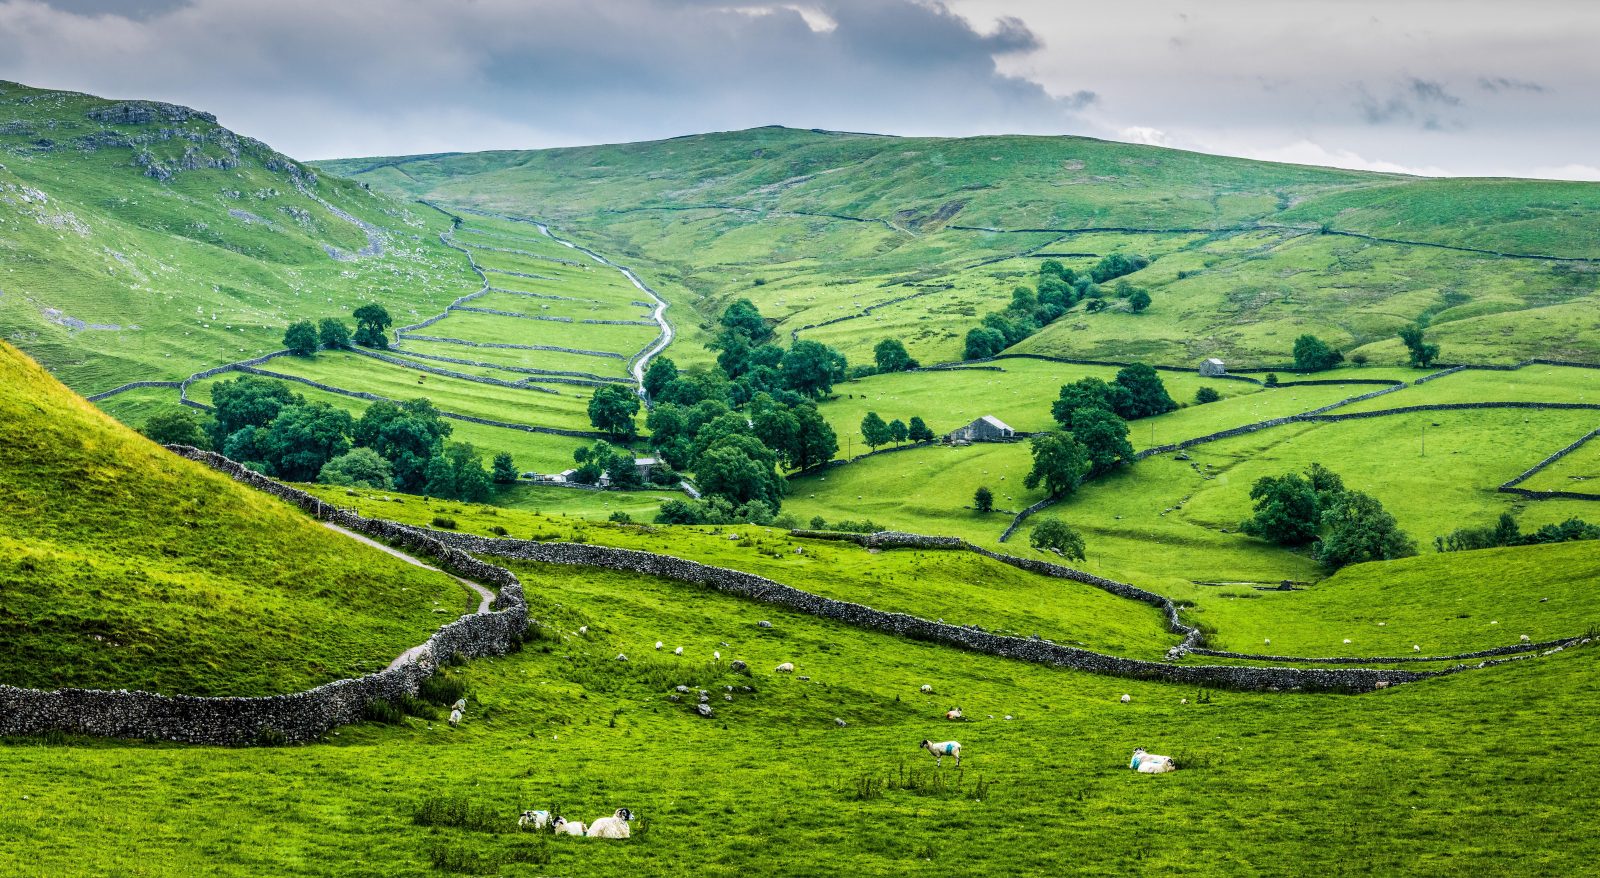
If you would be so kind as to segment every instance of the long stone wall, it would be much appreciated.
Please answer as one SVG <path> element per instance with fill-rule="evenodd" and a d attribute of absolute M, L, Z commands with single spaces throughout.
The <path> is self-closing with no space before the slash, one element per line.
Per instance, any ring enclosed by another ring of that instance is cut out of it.
<path fill-rule="evenodd" d="M 183 381 L 136 381 L 99 393 L 86 397 L 87 401 L 96 402 L 131 390 L 143 388 L 164 388 L 175 389 L 183 387 Z"/>
<path fill-rule="evenodd" d="M 491 613 L 467 615 L 438 629 L 425 643 L 416 661 L 362 677 L 340 680 L 301 692 L 263 697 L 209 697 L 157 694 L 137 691 L 68 689 L 49 691 L 0 686 L 0 735 L 21 735 L 54 731 L 110 737 L 161 740 L 213 745 L 239 745 L 264 742 L 299 742 L 319 739 L 334 727 L 359 720 L 367 703 L 416 694 L 423 680 L 434 673 L 441 661 L 457 656 L 472 658 L 504 654 L 519 647 L 528 624 L 527 607 L 519 580 L 511 572 L 478 559 L 427 534 L 329 506 L 309 494 L 271 480 L 219 455 L 185 446 L 167 446 L 173 452 L 216 469 L 249 486 L 292 503 L 319 518 L 375 538 L 401 543 L 408 551 L 429 556 L 446 572 L 495 586 L 499 590 Z"/>
<path fill-rule="evenodd" d="M 527 379 L 523 379 L 516 382 L 484 376 L 475 375 L 410 361 L 402 358 L 367 349 L 357 347 L 350 349 L 355 353 L 388 363 L 419 371 L 455 379 L 516 389 L 525 389 L 554 394 L 558 392 L 552 389 L 524 383 Z"/>
<path fill-rule="evenodd" d="M 405 332 L 399 338 L 474 347 L 547 351 L 568 353 L 580 355 L 627 360 L 622 354 L 608 351 L 597 351 L 556 346 L 505 343 L 478 342 L 456 338 L 432 336 Z"/>
<path fill-rule="evenodd" d="M 1561 499 L 1600 500 L 1600 494 L 1565 491 L 1538 491 L 1516 487 L 1539 472 L 1577 450 L 1600 434 L 1600 428 L 1586 434 L 1567 446 L 1550 455 L 1526 471 L 1499 486 L 1497 492 L 1514 494 L 1532 499 Z"/>

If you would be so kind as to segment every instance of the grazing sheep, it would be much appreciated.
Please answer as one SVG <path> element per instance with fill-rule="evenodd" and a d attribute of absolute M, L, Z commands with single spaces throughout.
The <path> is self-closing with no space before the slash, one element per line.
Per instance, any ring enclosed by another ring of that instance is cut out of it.
<path fill-rule="evenodd" d="M 1186 705 L 1188 704 L 1188 700 L 1187 698 L 1184 698 L 1180 699 L 1180 704 L 1182 705 Z"/>
<path fill-rule="evenodd" d="M 919 690 L 922 694 L 933 694 L 933 687 L 928 684 L 923 684 Z"/>
<path fill-rule="evenodd" d="M 925 739 L 921 742 L 920 747 L 936 757 L 936 765 L 942 767 L 942 759 L 946 756 L 951 756 L 955 761 L 955 766 L 959 767 L 961 755 L 961 745 L 955 741 L 948 741 L 935 743 Z"/>
<path fill-rule="evenodd" d="M 537 831 L 543 829 L 550 824 L 551 813 L 545 810 L 526 810 L 521 813 L 518 822 L 519 827 L 526 827 L 531 824 Z"/>
<path fill-rule="evenodd" d="M 713 656 L 714 654 L 714 660 L 720 661 L 721 655 L 719 649 L 718 651 L 714 651 Z"/>
<path fill-rule="evenodd" d="M 564 818 L 559 816 L 554 819 L 553 826 L 555 832 L 559 834 L 566 834 L 580 837 L 585 835 L 587 828 L 583 822 L 568 821 Z"/>
<path fill-rule="evenodd" d="M 658 651 L 662 650 L 665 644 L 659 640 L 655 642 L 655 646 L 654 648 Z"/>
<path fill-rule="evenodd" d="M 588 632 L 588 625 L 583 625 L 578 630 L 579 635 L 586 635 Z"/>
<path fill-rule="evenodd" d="M 696 706 L 696 709 L 700 716 L 708 718 L 713 715 L 713 710 L 709 704 L 705 703 L 701 703 Z"/>
<path fill-rule="evenodd" d="M 461 721 L 463 713 L 459 708 L 451 711 L 449 718 L 449 724 L 453 727 L 458 726 Z"/>
<path fill-rule="evenodd" d="M 1421 652 L 1420 645 L 1418 645 L 1414 644 L 1413 649 L 1414 652 Z"/>
<path fill-rule="evenodd" d="M 616 658 L 617 661 L 625 662 L 629 660 L 625 654 L 620 653 Z"/>
<path fill-rule="evenodd" d="M 785 662 L 775 667 L 775 673 L 794 673 L 795 668 L 792 662 Z"/>
<path fill-rule="evenodd" d="M 847 722 L 841 718 L 835 718 L 834 721 L 837 726 L 841 728 L 847 726 Z"/>
<path fill-rule="evenodd" d="M 590 824 L 586 833 L 588 837 L 623 839 L 630 837 L 631 833 L 628 823 L 632 818 L 631 812 L 624 807 L 615 811 L 613 816 L 598 818 Z"/>
<path fill-rule="evenodd" d="M 1149 754 L 1142 748 L 1137 748 L 1133 753 L 1129 768 L 1140 773 L 1164 773 L 1174 771 L 1176 767 L 1171 758 L 1167 756 Z"/>
<path fill-rule="evenodd" d="M 1120 702 L 1125 704 L 1131 702 L 1131 694 L 1123 694 L 1120 699 Z"/>
<path fill-rule="evenodd" d="M 758 627 L 763 628 L 769 628 L 773 627 L 771 622 L 766 620 L 762 620 L 758 622 Z"/>
<path fill-rule="evenodd" d="M 947 720 L 960 720 L 964 718 L 964 714 L 960 708 L 956 707 L 949 710 L 945 716 Z"/>
<path fill-rule="evenodd" d="M 1527 643 L 1532 642 L 1529 636 L 1523 633 L 1520 637 L 1520 642 Z"/>
<path fill-rule="evenodd" d="M 1264 639 L 1264 644 L 1266 645 L 1270 645 L 1271 641 L 1269 637 Z"/>
<path fill-rule="evenodd" d="M 1347 638 L 1343 640 L 1343 643 L 1347 645 L 1351 643 L 1352 641 L 1348 638 Z"/>
<path fill-rule="evenodd" d="M 681 656 L 683 653 L 683 647 L 679 646 L 679 647 L 675 648 L 673 652 L 674 655 Z"/>
<path fill-rule="evenodd" d="M 460 698 L 451 706 L 453 710 L 460 711 L 464 711 L 467 706 L 466 700 L 464 698 Z"/>

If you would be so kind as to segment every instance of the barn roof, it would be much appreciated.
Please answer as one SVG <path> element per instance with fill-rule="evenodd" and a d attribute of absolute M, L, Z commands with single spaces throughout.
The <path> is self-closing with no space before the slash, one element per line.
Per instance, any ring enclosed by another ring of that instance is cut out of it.
<path fill-rule="evenodd" d="M 1224 364 L 1222 360 L 1215 357 L 1210 357 L 1205 362 L 1209 364 L 1222 365 Z"/>
<path fill-rule="evenodd" d="M 997 418 L 991 415 L 986 415 L 979 418 L 975 423 L 979 421 L 987 423 L 992 426 L 1001 429 L 1014 432 L 1013 428 Z"/>

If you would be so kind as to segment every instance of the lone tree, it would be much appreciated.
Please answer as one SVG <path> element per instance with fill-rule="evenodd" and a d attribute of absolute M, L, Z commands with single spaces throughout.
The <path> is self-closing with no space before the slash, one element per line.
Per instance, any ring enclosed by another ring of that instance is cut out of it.
<path fill-rule="evenodd" d="M 293 354 L 303 356 L 309 356 L 315 353 L 319 345 L 319 337 L 317 327 L 309 320 L 303 320 L 292 323 L 287 327 L 283 340 L 284 346 Z"/>
<path fill-rule="evenodd" d="M 1198 404 L 1205 404 L 1218 401 L 1221 398 L 1219 392 L 1213 388 L 1208 386 L 1202 386 L 1196 391 L 1195 402 Z"/>
<path fill-rule="evenodd" d="M 993 511 L 993 503 L 994 499 L 992 491 L 986 486 L 980 486 L 975 492 L 973 500 L 974 508 L 981 513 L 987 513 Z"/>
<path fill-rule="evenodd" d="M 1144 311 L 1152 304 L 1152 299 L 1146 290 L 1140 288 L 1133 291 L 1128 300 L 1131 310 L 1135 313 L 1139 313 Z"/>
<path fill-rule="evenodd" d="M 1033 459 L 1033 467 L 1024 479 L 1024 486 L 1030 490 L 1043 485 L 1049 497 L 1061 497 L 1076 489 L 1090 469 L 1091 463 L 1086 450 L 1071 434 L 1060 432 L 1045 432 L 1036 434 L 1030 440 Z"/>
<path fill-rule="evenodd" d="M 1314 372 L 1328 370 L 1344 360 L 1343 353 L 1333 349 L 1313 335 L 1303 334 L 1294 343 L 1293 352 L 1296 368 L 1303 371 Z"/>
<path fill-rule="evenodd" d="M 1040 520 L 1032 529 L 1029 541 L 1031 546 L 1038 551 L 1056 553 L 1070 560 L 1085 561 L 1085 544 L 1081 535 L 1057 517 L 1047 517 Z"/>
<path fill-rule="evenodd" d="M 909 356 L 903 344 L 898 339 L 884 339 L 877 344 L 874 349 L 875 362 L 878 373 L 887 373 L 904 371 L 918 366 L 917 362 Z"/>
<path fill-rule="evenodd" d="M 1240 528 L 1244 533 L 1288 546 L 1303 545 L 1315 540 L 1321 520 L 1315 489 L 1309 481 L 1297 474 L 1292 473 L 1281 476 L 1265 476 L 1256 480 L 1249 495 L 1254 502 L 1254 516 L 1240 524 Z"/>
<path fill-rule="evenodd" d="M 1439 345 L 1426 343 L 1423 336 L 1424 330 L 1419 324 L 1400 329 L 1399 336 L 1402 342 L 1408 349 L 1410 356 L 1410 363 L 1413 367 L 1427 368 L 1436 360 L 1440 352 Z"/>
<path fill-rule="evenodd" d="M 516 483 L 518 476 L 518 472 L 510 452 L 501 452 L 494 457 L 492 471 L 492 479 L 494 483 L 503 485 Z"/>
<path fill-rule="evenodd" d="M 927 426 L 921 417 L 917 416 L 913 416 L 910 420 L 908 426 L 908 437 L 911 441 L 916 442 L 929 441 L 935 438 L 935 434 Z"/>
<path fill-rule="evenodd" d="M 370 303 L 356 309 L 352 314 L 357 322 L 357 329 L 353 339 L 356 344 L 381 350 L 388 349 L 386 329 L 393 324 L 390 316 L 380 304 Z"/>
<path fill-rule="evenodd" d="M 890 438 L 897 446 L 908 438 L 908 429 L 905 423 L 899 419 L 895 419 L 888 424 Z"/>
<path fill-rule="evenodd" d="M 618 438 L 632 438 L 636 433 L 635 417 L 640 409 L 640 402 L 636 394 L 625 385 L 609 384 L 596 390 L 588 406 L 588 412 L 592 425 L 597 429 Z"/>
<path fill-rule="evenodd" d="M 861 423 L 861 432 L 867 444 L 874 449 L 881 445 L 887 444 L 892 438 L 889 425 L 874 411 L 869 411 Z"/>
<path fill-rule="evenodd" d="M 1399 527 L 1393 516 L 1387 512 L 1376 498 L 1359 491 L 1347 491 L 1338 495 L 1322 518 L 1329 529 L 1313 553 L 1318 561 L 1334 569 L 1350 564 L 1378 560 L 1389 560 L 1416 555 L 1416 545 Z"/>
<path fill-rule="evenodd" d="M 318 331 L 319 341 L 322 347 L 332 350 L 344 349 L 350 347 L 351 335 L 348 326 L 342 321 L 335 318 L 324 318 L 319 322 Z"/>

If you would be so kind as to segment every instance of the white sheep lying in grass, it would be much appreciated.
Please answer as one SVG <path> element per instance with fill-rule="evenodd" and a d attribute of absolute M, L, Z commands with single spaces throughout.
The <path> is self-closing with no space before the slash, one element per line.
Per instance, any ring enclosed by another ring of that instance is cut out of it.
<path fill-rule="evenodd" d="M 1167 756 L 1149 754 L 1142 748 L 1138 748 L 1134 751 L 1129 768 L 1140 773 L 1164 773 L 1176 770 L 1176 766 L 1171 758 Z"/>
<path fill-rule="evenodd" d="M 682 646 L 674 648 L 673 654 L 678 656 L 682 655 L 684 650 Z"/>
<path fill-rule="evenodd" d="M 933 687 L 928 684 L 923 684 L 919 690 L 922 694 L 933 694 Z"/>
<path fill-rule="evenodd" d="M 1520 642 L 1527 643 L 1532 642 L 1529 636 L 1523 633 L 1520 637 Z"/>
<path fill-rule="evenodd" d="M 1123 704 L 1130 703 L 1132 699 L 1130 694 L 1123 694 L 1119 700 Z"/>
<path fill-rule="evenodd" d="M 590 837 L 624 839 L 630 837 L 631 833 L 628 823 L 632 818 L 631 812 L 625 808 L 616 810 L 613 816 L 598 818 L 591 823 L 586 834 Z"/>
<path fill-rule="evenodd" d="M 531 824 L 536 830 L 544 829 L 550 822 L 550 812 L 545 810 L 526 810 L 521 813 L 518 823 L 519 827 L 526 827 Z"/>
<path fill-rule="evenodd" d="M 453 727 L 457 726 L 460 724 L 462 717 L 462 711 L 459 709 L 453 709 L 449 717 L 449 724 Z"/>
<path fill-rule="evenodd" d="M 563 817 L 559 817 L 554 818 L 553 827 L 554 831 L 559 834 L 566 834 L 576 836 L 585 836 L 587 828 L 585 823 L 574 821 L 568 821 Z"/>
<path fill-rule="evenodd" d="M 935 743 L 924 739 L 919 746 L 936 756 L 936 765 L 942 767 L 942 759 L 946 756 L 951 756 L 955 761 L 955 766 L 959 767 L 961 756 L 961 745 L 955 741 L 948 741 Z"/>

